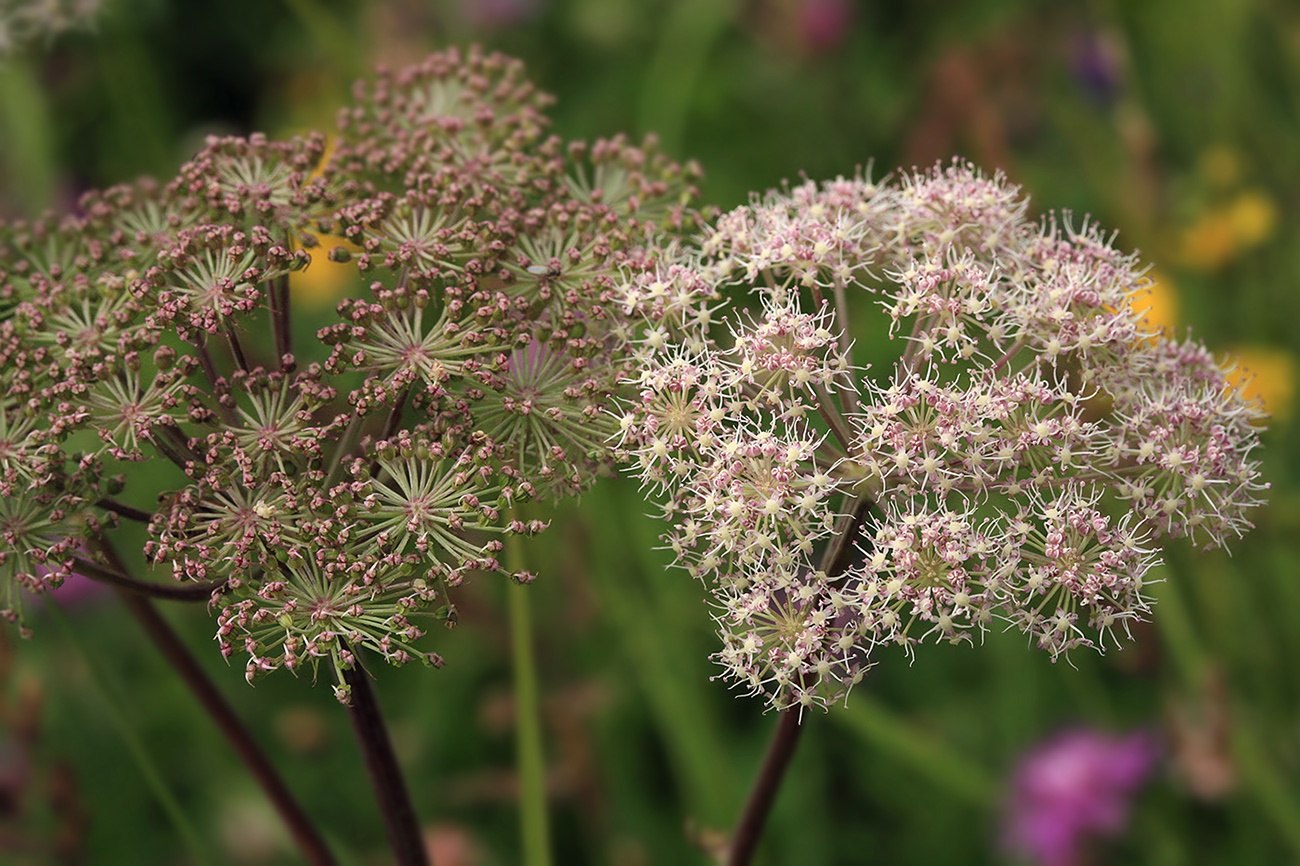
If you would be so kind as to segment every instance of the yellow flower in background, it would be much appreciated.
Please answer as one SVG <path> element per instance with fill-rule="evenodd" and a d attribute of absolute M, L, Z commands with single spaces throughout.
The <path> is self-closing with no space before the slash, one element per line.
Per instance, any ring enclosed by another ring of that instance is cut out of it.
<path fill-rule="evenodd" d="M 1215 270 L 1230 262 L 1247 250 L 1259 246 L 1274 236 L 1279 219 L 1279 209 L 1274 199 L 1266 192 L 1257 188 L 1240 189 L 1224 202 L 1224 197 L 1240 184 L 1242 172 L 1242 159 L 1235 150 L 1218 144 L 1203 152 L 1198 162 L 1197 172 L 1205 185 L 1215 191 L 1214 197 L 1219 203 L 1203 211 L 1193 224 L 1183 229 L 1175 240 L 1176 260 L 1181 265 L 1198 270 Z"/>
<path fill-rule="evenodd" d="M 1229 380 L 1247 400 L 1258 401 L 1271 417 L 1279 421 L 1288 419 L 1294 391 L 1295 362 L 1290 353 L 1269 347 L 1253 346 L 1232 351 L 1230 360 L 1236 364 L 1229 374 Z"/>
<path fill-rule="evenodd" d="M 305 232 L 301 239 L 295 240 L 294 249 L 306 249 L 310 258 L 309 266 L 290 275 L 290 294 L 293 302 L 308 311 L 317 311 L 331 307 L 361 280 L 356 265 L 351 261 L 332 261 L 330 255 L 332 250 L 340 246 L 353 255 L 361 250 L 344 237 L 316 232 Z M 320 176 L 335 151 L 336 139 L 331 135 L 318 165 L 309 176 L 310 180 Z"/>
<path fill-rule="evenodd" d="M 1180 264 L 1198 270 L 1214 270 L 1229 262 L 1237 253 L 1237 237 L 1230 215 L 1221 208 L 1204 213 L 1192 226 L 1183 230 L 1177 243 L 1177 259 Z"/>
<path fill-rule="evenodd" d="M 1144 320 L 1147 328 L 1151 331 L 1159 331 L 1168 336 L 1173 336 L 1178 323 L 1178 296 L 1173 282 L 1159 271 L 1152 270 L 1148 275 L 1151 280 L 1150 285 L 1134 290 L 1128 294 L 1128 305 L 1133 312 Z"/>
<path fill-rule="evenodd" d="M 1241 191 L 1227 206 L 1227 217 L 1239 246 L 1250 247 L 1258 246 L 1273 236 L 1278 220 L 1278 208 L 1272 198 L 1259 189 Z"/>
<path fill-rule="evenodd" d="M 315 238 L 316 246 L 295 241 L 295 249 L 306 249 L 311 260 L 305 269 L 290 274 L 290 294 L 293 303 L 309 311 L 316 311 L 331 307 L 362 281 L 354 261 L 338 262 L 330 260 L 330 251 L 337 247 L 342 247 L 352 254 L 359 252 L 359 248 L 340 236 L 315 233 L 306 235 L 303 239 Z"/>

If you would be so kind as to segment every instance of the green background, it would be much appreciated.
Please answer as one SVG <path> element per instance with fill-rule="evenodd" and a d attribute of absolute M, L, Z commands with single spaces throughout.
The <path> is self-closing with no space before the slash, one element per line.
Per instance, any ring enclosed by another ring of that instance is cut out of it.
<path fill-rule="evenodd" d="M 1263 438 L 1270 502 L 1231 554 L 1174 548 L 1160 574 L 1154 618 L 1121 653 L 1077 653 L 1055 666 L 1017 634 L 991 633 L 981 646 L 924 648 L 913 661 L 887 649 L 847 707 L 812 715 L 760 853 L 763 864 L 977 864 L 1011 862 L 998 841 L 1003 789 L 1019 753 L 1069 726 L 1156 731 L 1165 745 L 1160 766 L 1138 796 L 1125 835 L 1097 849 L 1095 863 L 1275 863 L 1300 861 L 1300 564 L 1296 429 L 1288 406 L 1300 308 L 1300 7 L 1282 0 L 863 2 L 815 0 L 551 0 L 328 2 L 309 0 L 108 0 L 91 26 L 36 40 L 0 60 L 0 212 L 10 218 L 73 205 L 78 191 L 150 174 L 168 179 L 209 133 L 290 133 L 329 126 L 352 81 L 377 63 L 397 66 L 442 47 L 475 43 L 522 58 L 539 87 L 555 95 L 554 131 L 569 138 L 657 132 L 668 154 L 705 166 L 704 202 L 727 208 L 785 180 L 834 177 L 871 162 L 876 175 L 961 154 L 1024 185 L 1036 212 L 1064 208 L 1118 230 L 1120 247 L 1142 249 L 1166 290 L 1161 314 L 1221 351 L 1244 354 L 1275 417 Z M 774 720 L 758 702 L 732 696 L 707 657 L 717 647 L 703 588 L 670 568 L 635 484 L 612 479 L 566 509 L 528 549 L 541 683 L 557 863 L 708 863 L 699 846 L 733 824 Z M 69 605 L 69 629 L 37 613 L 34 639 L 0 638 L 0 862 L 170 865 L 193 857 L 111 720 L 116 711 L 137 734 L 212 863 L 295 863 L 269 808 L 204 715 L 111 597 Z M 445 864 L 514 864 L 518 852 L 508 625 L 501 582 L 485 577 L 462 591 L 460 628 L 429 636 L 446 668 L 377 669 L 376 680 L 417 804 Z M 347 863 L 386 863 L 383 833 L 346 717 L 328 690 L 280 672 L 251 687 L 219 658 L 206 611 L 171 607 L 165 612 L 244 716 Z M 825 39 L 814 32 L 817 10 L 845 16 Z"/>

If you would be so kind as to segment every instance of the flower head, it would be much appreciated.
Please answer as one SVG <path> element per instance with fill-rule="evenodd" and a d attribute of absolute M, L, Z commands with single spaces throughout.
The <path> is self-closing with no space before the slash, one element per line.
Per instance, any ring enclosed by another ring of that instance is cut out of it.
<path fill-rule="evenodd" d="M 666 540 L 684 568 L 713 585 L 725 649 L 717 655 L 728 677 L 779 707 L 834 701 L 860 678 L 873 645 L 893 642 L 911 651 L 921 640 L 968 641 L 998 619 L 1022 630 L 1054 659 L 1072 648 L 1117 640 L 1148 611 L 1145 583 L 1166 539 L 1186 536 L 1219 547 L 1249 528 L 1248 513 L 1264 489 L 1253 456 L 1259 414 L 1202 345 L 1167 337 L 1130 303 L 1149 283 L 1135 256 L 1117 251 L 1095 226 L 1053 216 L 1032 223 L 1018 188 L 959 162 L 880 183 L 862 177 L 777 191 L 718 219 L 699 246 L 625 281 L 620 303 L 643 321 L 631 330 L 641 360 L 630 382 L 640 393 L 620 420 L 620 451 L 647 488 L 665 501 Z M 898 349 L 896 360 L 870 368 L 855 367 L 852 328 L 868 320 L 853 308 L 863 303 Z M 733 285 L 754 297 L 758 313 L 735 312 L 721 300 Z"/>
<path fill-rule="evenodd" d="M 168 183 L 118 187 L 84 197 L 79 217 L 0 225 L 0 528 L 0 613 L 18 618 L 17 588 L 58 581 L 83 537 L 102 541 L 122 514 L 149 524 L 145 558 L 182 580 L 217 581 L 218 642 L 224 655 L 245 654 L 249 678 L 274 669 L 328 669 L 337 679 L 368 650 L 396 664 L 435 657 L 416 646 L 429 622 L 455 623 L 454 589 L 475 572 L 513 573 L 498 558 L 503 535 L 538 533 L 546 522 L 519 518 L 518 504 L 582 491 L 612 465 L 613 397 L 634 367 L 636 350 L 623 338 L 638 318 L 612 300 L 621 279 L 652 269 L 657 238 L 690 225 L 693 171 L 619 137 L 590 146 L 547 135 L 546 98 L 525 79 L 520 63 L 493 54 L 448 52 L 359 86 L 330 148 L 324 136 L 214 138 Z M 336 306 L 337 319 L 310 336 L 295 328 L 290 278 L 309 264 L 321 237 L 340 239 L 327 254 L 355 267 L 354 293 Z M 124 465 L 147 460 L 162 494 L 115 481 Z"/>

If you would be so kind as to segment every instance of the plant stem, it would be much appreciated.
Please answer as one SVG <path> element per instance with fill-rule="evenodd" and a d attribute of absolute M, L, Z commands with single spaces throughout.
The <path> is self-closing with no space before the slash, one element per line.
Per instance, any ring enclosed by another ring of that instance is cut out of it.
<path fill-rule="evenodd" d="M 197 343 L 195 343 L 196 353 L 202 370 L 208 380 L 217 410 L 229 426 L 238 427 L 238 419 L 233 409 L 221 401 L 218 391 L 218 383 L 221 379 L 218 373 L 214 360 L 208 347 L 206 335 L 201 335 Z"/>
<path fill-rule="evenodd" d="M 189 463 L 199 463 L 196 455 L 189 449 L 187 441 L 182 433 L 177 429 L 168 425 L 160 425 L 156 428 L 158 434 L 150 434 L 149 439 L 163 456 L 170 461 L 185 474 L 189 475 Z"/>
<path fill-rule="evenodd" d="M 746 866 L 750 862 L 801 733 L 801 706 L 781 711 L 760 771 L 752 787 L 726 855 L 727 866 Z M 822 570 L 833 579 L 848 570 L 855 550 L 854 542 L 858 537 L 873 503 L 870 499 L 863 497 L 854 501 L 850 510 L 839 522 L 836 533 L 822 556 Z"/>
<path fill-rule="evenodd" d="M 233 710 L 144 593 L 154 589 L 203 589 L 208 599 L 216 584 L 193 587 L 156 587 L 129 576 L 125 565 L 106 538 L 92 540 L 92 545 L 108 560 L 111 570 L 96 566 L 102 576 L 113 575 L 106 581 L 114 584 L 124 604 L 203 707 L 271 801 L 309 863 L 315 866 L 335 866 L 336 861 L 320 836 L 277 772 Z M 79 561 L 78 573 L 85 573 Z"/>
<path fill-rule="evenodd" d="M 117 514 L 126 519 L 146 524 L 151 522 L 153 515 L 150 513 L 118 501 L 110 497 L 103 497 L 95 503 L 100 507 Z"/>
<path fill-rule="evenodd" d="M 151 602 L 135 592 L 118 589 L 121 599 L 213 720 L 272 803 L 307 861 L 315 866 L 333 866 L 336 862 L 325 843 L 262 750 L 222 696 Z"/>
<path fill-rule="evenodd" d="M 282 364 L 285 356 L 291 354 L 291 333 L 289 296 L 288 292 L 289 276 L 285 274 L 278 277 L 268 285 L 267 292 L 270 308 L 273 337 L 276 353 L 277 364 Z M 286 247 L 292 247 L 290 243 L 286 241 Z"/>
<path fill-rule="evenodd" d="M 326 474 L 326 479 L 321 489 L 328 489 L 334 485 L 340 477 L 343 466 L 343 461 L 353 449 L 359 439 L 364 419 L 362 415 L 358 414 L 353 417 L 348 426 L 334 448 Z"/>
<path fill-rule="evenodd" d="M 520 821 L 524 865 L 529 866 L 550 866 L 551 861 L 545 780 L 545 763 L 543 754 L 536 665 L 534 656 L 529 591 L 527 586 L 511 581 L 507 588 L 512 644 L 514 675 L 514 698 L 516 714 L 516 757 L 519 777 Z M 520 539 L 514 535 L 506 538 L 509 571 L 518 572 L 524 565 Z"/>
<path fill-rule="evenodd" d="M 406 783 L 397 760 L 374 692 L 367 673 L 357 664 L 343 670 L 345 682 L 350 688 L 349 714 L 363 754 L 384 822 L 391 849 L 398 866 L 429 866 L 429 860 Z"/>
<path fill-rule="evenodd" d="M 800 717 L 802 708 L 796 707 L 779 712 L 779 719 L 759 774 L 751 790 L 726 856 L 727 866 L 746 866 L 750 863 L 775 798 L 802 731 Z"/>
<path fill-rule="evenodd" d="M 209 601 L 214 593 L 225 588 L 226 581 L 214 581 L 177 585 L 154 583 L 134 578 L 118 568 L 109 568 L 82 557 L 75 557 L 75 573 L 91 579 L 137 595 L 176 601 Z"/>
<path fill-rule="evenodd" d="M 248 371 L 250 368 L 248 360 L 243 350 L 242 345 L 235 330 L 231 324 L 227 322 L 225 328 L 225 332 L 232 355 L 238 367 L 242 370 Z"/>
<path fill-rule="evenodd" d="M 403 412 L 411 392 L 411 385 L 402 390 L 390 411 L 378 441 L 385 441 L 390 439 L 397 433 L 401 426 L 401 420 Z M 377 477 L 379 473 L 380 460 L 377 454 L 370 464 L 370 474 Z"/>

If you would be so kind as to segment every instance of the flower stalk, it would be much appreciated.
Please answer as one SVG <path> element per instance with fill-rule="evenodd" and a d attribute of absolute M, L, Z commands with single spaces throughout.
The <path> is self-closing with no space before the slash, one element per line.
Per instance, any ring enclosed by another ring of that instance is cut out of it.
<path fill-rule="evenodd" d="M 748 866 L 752 860 L 776 797 L 803 730 L 802 712 L 797 707 L 779 711 L 777 723 L 760 769 L 751 788 L 725 857 L 726 866 Z"/>
<path fill-rule="evenodd" d="M 113 574 L 118 597 L 159 651 L 177 673 L 269 799 L 305 859 L 314 866 L 333 866 L 337 862 L 323 839 L 274 766 L 230 705 L 150 600 L 156 589 L 169 589 L 140 581 L 127 575 L 126 567 L 109 542 L 100 539 L 94 546 L 111 563 L 112 569 L 103 569 L 83 560 L 78 573 L 90 575 L 89 565 L 99 569 L 101 574 Z"/>
<path fill-rule="evenodd" d="M 400 866 L 429 866 L 429 858 L 404 776 L 398 762 L 368 673 L 357 663 L 343 670 L 343 678 L 348 690 L 348 711 L 367 769 L 395 862 Z"/>
<path fill-rule="evenodd" d="M 131 589 L 119 588 L 118 593 L 124 605 L 179 675 L 269 799 L 305 860 L 314 866 L 334 866 L 337 862 L 327 845 L 282 778 L 246 727 L 150 601 Z"/>
<path fill-rule="evenodd" d="M 524 866 L 548 866 L 552 863 L 546 785 L 546 775 L 536 661 L 534 655 L 534 639 L 529 589 L 525 584 L 511 583 L 506 589 L 511 637 L 513 667 L 517 768 L 519 780 L 520 826 Z M 518 539 L 511 539 L 506 546 L 512 569 L 520 573 L 524 567 L 522 545 Z"/>

